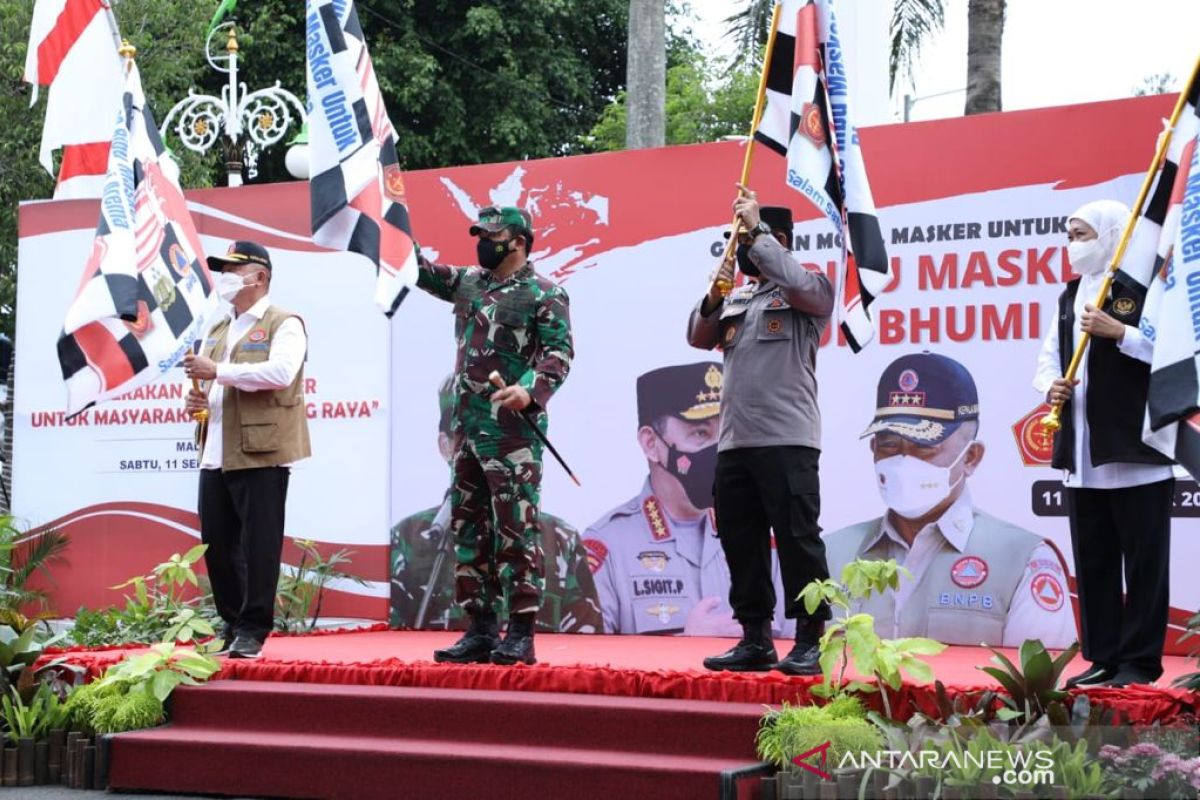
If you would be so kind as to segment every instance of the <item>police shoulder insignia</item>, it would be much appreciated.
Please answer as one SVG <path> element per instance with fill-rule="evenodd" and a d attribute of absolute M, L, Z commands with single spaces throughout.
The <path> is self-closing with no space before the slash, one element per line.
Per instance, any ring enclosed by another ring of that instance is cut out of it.
<path fill-rule="evenodd" d="M 604 565 L 608 552 L 608 548 L 604 543 L 596 539 L 584 539 L 583 544 L 587 553 L 587 559 L 590 572 L 594 574 Z"/>
<path fill-rule="evenodd" d="M 648 524 L 652 539 L 656 541 L 663 541 L 671 538 L 671 532 L 658 500 L 653 496 L 649 496 L 643 503 L 643 514 Z"/>

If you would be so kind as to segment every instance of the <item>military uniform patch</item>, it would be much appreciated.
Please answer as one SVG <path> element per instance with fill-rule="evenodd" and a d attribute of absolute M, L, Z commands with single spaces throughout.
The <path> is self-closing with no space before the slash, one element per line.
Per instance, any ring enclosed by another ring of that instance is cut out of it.
<path fill-rule="evenodd" d="M 583 544 L 587 552 L 587 559 L 590 572 L 594 575 L 603 565 L 608 553 L 608 548 L 604 543 L 596 539 L 584 539 Z"/>
<path fill-rule="evenodd" d="M 782 321 L 778 319 L 772 319 L 768 321 L 766 328 L 768 333 L 779 333 L 783 328 Z"/>
<path fill-rule="evenodd" d="M 670 559 L 666 552 L 662 551 L 641 551 L 637 557 L 643 568 L 648 571 L 659 573 L 664 571 Z"/>
<path fill-rule="evenodd" d="M 657 618 L 664 625 L 670 622 L 671 618 L 680 611 L 680 607 L 661 603 L 646 608 L 647 613 Z"/>
<path fill-rule="evenodd" d="M 671 531 L 656 497 L 650 496 L 643 502 L 643 512 L 648 524 L 654 541 L 664 541 L 671 538 Z"/>
<path fill-rule="evenodd" d="M 951 578 L 954 584 L 962 588 L 974 588 L 984 583 L 988 576 L 989 571 L 987 563 L 983 559 L 973 556 L 966 556 L 955 562 L 951 568 Z"/>
<path fill-rule="evenodd" d="M 1066 594 L 1058 578 L 1048 572 L 1040 572 L 1034 576 L 1030 584 L 1031 592 L 1037 605 L 1043 609 L 1050 612 L 1058 611 L 1064 604 Z"/>

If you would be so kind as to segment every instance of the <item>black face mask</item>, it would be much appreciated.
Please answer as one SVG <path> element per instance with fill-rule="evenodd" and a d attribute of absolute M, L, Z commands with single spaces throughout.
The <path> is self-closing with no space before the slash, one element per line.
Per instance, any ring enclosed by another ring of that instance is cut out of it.
<path fill-rule="evenodd" d="M 686 453 L 681 452 L 668 443 L 668 455 L 666 470 L 680 481 L 691 504 L 698 509 L 712 508 L 714 501 L 713 491 L 717 459 L 717 448 L 716 444 L 694 452 Z"/>
<path fill-rule="evenodd" d="M 749 256 L 751 245 L 739 244 L 736 249 L 736 258 L 738 266 L 742 273 L 749 277 L 758 277 L 762 274 L 759 269 L 751 260 Z"/>
<path fill-rule="evenodd" d="M 496 241 L 480 238 L 477 244 L 477 255 L 480 266 L 487 270 L 496 270 L 511 251 L 507 247 L 512 240 Z"/>

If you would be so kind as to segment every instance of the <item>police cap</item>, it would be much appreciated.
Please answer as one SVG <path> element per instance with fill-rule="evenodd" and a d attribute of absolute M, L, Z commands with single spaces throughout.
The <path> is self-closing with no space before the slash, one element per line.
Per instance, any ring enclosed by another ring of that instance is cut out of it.
<path fill-rule="evenodd" d="M 693 364 L 670 366 L 653 370 L 638 377 L 637 384 L 638 422 L 640 426 L 650 425 L 662 417 L 671 416 L 690 422 L 711 419 L 719 414 L 723 375 L 721 363 L 713 362 L 701 362 Z"/>
<path fill-rule="evenodd" d="M 876 411 L 872 423 L 863 433 L 862 438 L 883 431 L 889 431 L 917 444 L 934 446 L 945 440 L 965 422 L 979 419 L 979 404 L 977 390 L 972 375 L 962 364 L 950 358 L 928 352 L 899 357 L 884 370 L 878 385 Z"/>

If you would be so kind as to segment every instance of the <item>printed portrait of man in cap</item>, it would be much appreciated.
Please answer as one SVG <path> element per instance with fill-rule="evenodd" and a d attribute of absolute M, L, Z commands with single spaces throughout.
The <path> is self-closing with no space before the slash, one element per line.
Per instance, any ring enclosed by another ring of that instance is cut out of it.
<path fill-rule="evenodd" d="M 583 534 L 601 607 L 605 633 L 681 633 L 689 635 L 734 636 L 740 631 L 728 602 L 730 575 L 716 532 L 712 511 L 720 403 L 723 375 L 720 363 L 704 362 L 659 368 L 641 375 L 637 381 L 638 426 L 636 440 L 647 460 L 648 475 L 639 494 L 602 516 Z M 777 563 L 773 574 L 778 586 Z"/>
<path fill-rule="evenodd" d="M 883 516 L 825 535 L 829 574 L 839 580 L 844 566 L 855 559 L 894 560 L 912 573 L 912 578 L 903 577 L 898 590 L 857 602 L 854 611 L 873 615 L 878 633 L 886 638 L 926 636 L 945 643 L 1016 647 L 1032 637 L 1055 649 L 1068 646 L 1077 636 L 1063 562 L 1054 547 L 1037 535 L 974 508 L 967 483 L 985 457 L 985 445 L 979 438 L 980 403 L 972 374 L 959 362 L 941 355 L 925 352 L 900 357 L 885 369 L 878 384 L 874 419 L 859 438 L 868 438 L 874 462 L 873 479 L 887 509 Z"/>
<path fill-rule="evenodd" d="M 463 630 L 467 627 L 468 617 L 454 601 L 454 542 L 449 532 L 450 512 L 448 490 L 442 503 L 410 515 L 396 524 L 391 533 L 391 597 L 390 624 L 396 628 Z M 576 528 L 556 516 L 540 511 L 537 526 L 545 562 L 545 582 L 542 602 L 536 621 L 538 629 L 549 632 L 592 633 L 601 631 L 600 612 L 587 553 Z M 438 453 L 449 466 L 456 450 L 452 419 L 455 401 L 453 376 L 447 376 L 438 390 L 439 411 Z"/>

